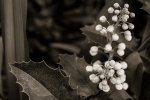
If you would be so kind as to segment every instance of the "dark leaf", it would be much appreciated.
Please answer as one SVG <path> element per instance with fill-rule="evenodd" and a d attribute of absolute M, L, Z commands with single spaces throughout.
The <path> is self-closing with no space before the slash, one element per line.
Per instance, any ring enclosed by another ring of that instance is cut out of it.
<path fill-rule="evenodd" d="M 150 14 L 150 0 L 143 0 L 142 3 L 143 1 L 143 5 L 141 9 L 145 10 L 146 11 Z"/>
<path fill-rule="evenodd" d="M 64 76 L 61 74 L 59 69 L 53 69 L 47 65 L 46 64 L 44 61 L 35 63 L 37 62 L 30 61 L 30 62 L 15 63 L 10 65 L 11 69 L 11 72 L 15 75 L 17 79 L 17 83 L 19 83 L 23 88 L 23 92 L 27 93 L 30 99 L 33 100 L 69 100 L 81 100 L 80 96 L 78 96 L 77 92 L 75 89 L 71 89 L 69 85 L 68 86 L 69 80 L 69 78 Z"/>
<path fill-rule="evenodd" d="M 3 100 L 1 93 L 0 95 L 0 100 Z"/>
<path fill-rule="evenodd" d="M 130 91 L 135 95 L 133 96 L 135 100 L 136 97 L 136 99 L 140 97 L 139 96 L 141 91 L 142 78 L 143 72 L 143 65 L 142 61 L 138 52 L 134 52 L 128 56 L 125 60 L 126 63 L 127 61 L 128 66 L 129 67 L 125 70 L 127 78 L 126 78 L 127 80 L 126 81 L 129 85 L 129 91 Z"/>
<path fill-rule="evenodd" d="M 60 56 L 59 54 L 60 63 L 58 64 L 62 65 L 63 69 L 66 74 L 66 75 L 70 77 L 70 84 L 72 88 L 77 88 L 79 94 L 82 96 L 88 97 L 88 96 L 97 94 L 99 90 L 97 87 L 99 85 L 97 84 L 92 83 L 89 79 L 89 75 L 92 73 L 88 73 L 86 70 L 86 66 L 88 65 L 84 59 L 85 58 L 78 58 L 75 54 L 73 55 L 61 54 Z"/>

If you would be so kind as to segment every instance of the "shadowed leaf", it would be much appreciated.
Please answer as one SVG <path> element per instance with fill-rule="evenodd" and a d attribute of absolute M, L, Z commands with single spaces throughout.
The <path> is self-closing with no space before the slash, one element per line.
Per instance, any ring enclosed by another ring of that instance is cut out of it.
<path fill-rule="evenodd" d="M 150 0 L 144 0 L 142 1 L 143 5 L 141 9 L 145 10 L 146 11 L 150 14 Z"/>

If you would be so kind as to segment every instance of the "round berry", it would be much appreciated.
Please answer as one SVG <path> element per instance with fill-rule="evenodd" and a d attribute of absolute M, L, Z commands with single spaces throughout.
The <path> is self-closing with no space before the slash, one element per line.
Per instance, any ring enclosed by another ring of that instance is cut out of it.
<path fill-rule="evenodd" d="M 114 66 L 115 62 L 114 60 L 110 60 L 109 63 L 110 66 Z"/>
<path fill-rule="evenodd" d="M 131 19 L 132 18 L 136 17 L 135 16 L 135 15 L 132 11 L 130 14 Z"/>
<path fill-rule="evenodd" d="M 91 56 L 93 56 L 97 55 L 98 52 L 93 52 L 90 50 L 89 52 Z"/>
<path fill-rule="evenodd" d="M 106 44 L 104 49 L 106 50 L 104 51 L 108 51 L 108 52 L 112 50 L 112 48 L 111 44 Z"/>
<path fill-rule="evenodd" d="M 123 30 L 127 30 L 128 29 L 128 25 L 124 23 L 123 25 L 122 23 L 122 28 Z"/>
<path fill-rule="evenodd" d="M 122 88 L 122 84 L 116 84 L 115 86 L 117 90 L 122 90 L 123 86 Z"/>
<path fill-rule="evenodd" d="M 113 74 L 115 73 L 114 69 L 110 69 L 109 72 Z"/>
<path fill-rule="evenodd" d="M 122 86 L 124 90 L 127 90 L 128 88 L 128 84 L 126 83 L 122 83 Z"/>
<path fill-rule="evenodd" d="M 100 32 L 102 35 L 106 35 L 107 33 L 106 29 L 103 28 Z"/>
<path fill-rule="evenodd" d="M 119 4 L 118 3 L 114 3 L 114 7 L 117 8 L 119 7 Z"/>
<path fill-rule="evenodd" d="M 132 40 L 132 36 L 130 35 L 125 35 L 125 39 L 128 41 L 131 41 Z"/>
<path fill-rule="evenodd" d="M 126 62 L 122 61 L 120 64 L 122 65 L 122 69 L 126 69 L 128 65 L 127 64 Z"/>
<path fill-rule="evenodd" d="M 95 63 L 97 64 L 93 64 L 93 71 L 98 71 L 98 70 L 101 66 L 102 65 Z"/>
<path fill-rule="evenodd" d="M 127 77 L 125 77 L 122 75 L 118 77 L 121 79 L 121 83 L 125 82 L 126 78 Z"/>
<path fill-rule="evenodd" d="M 121 21 L 126 22 L 127 22 L 128 18 L 127 17 L 123 15 L 121 19 Z"/>
<path fill-rule="evenodd" d="M 117 22 L 118 18 L 115 14 L 112 18 L 112 21 Z"/>
<path fill-rule="evenodd" d="M 107 31 L 112 33 L 114 31 L 114 27 L 115 26 L 111 25 L 107 27 Z"/>
<path fill-rule="evenodd" d="M 91 66 L 87 66 L 86 69 L 87 72 L 92 72 L 93 71 L 93 67 Z"/>
<path fill-rule="evenodd" d="M 105 85 L 107 85 L 107 80 L 102 80 L 102 84 Z"/>
<path fill-rule="evenodd" d="M 94 62 L 93 65 L 96 64 L 100 64 L 101 66 L 102 62 L 99 60 L 98 60 Z"/>
<path fill-rule="evenodd" d="M 98 52 L 98 47 L 96 46 L 92 46 L 90 50 L 90 54 L 93 56 L 95 56 Z"/>
<path fill-rule="evenodd" d="M 102 90 L 103 88 L 102 82 L 100 82 L 99 85 L 99 89 Z"/>
<path fill-rule="evenodd" d="M 121 80 L 118 76 L 116 79 L 116 84 L 121 84 Z"/>
<path fill-rule="evenodd" d="M 123 33 L 126 35 L 131 35 L 131 32 L 128 30 Z"/>
<path fill-rule="evenodd" d="M 126 46 L 124 43 L 119 43 L 118 45 L 118 49 L 125 50 Z"/>
<path fill-rule="evenodd" d="M 134 29 L 134 25 L 131 23 L 129 23 L 128 27 L 129 25 L 129 29 L 132 29 L 130 30 Z"/>
<path fill-rule="evenodd" d="M 91 81 L 97 76 L 95 74 L 91 74 L 89 77 L 89 78 Z"/>
<path fill-rule="evenodd" d="M 113 13 L 114 11 L 115 10 L 111 7 L 108 8 L 108 13 Z"/>
<path fill-rule="evenodd" d="M 95 30 L 98 31 L 102 30 L 102 27 L 99 23 L 97 26 L 96 24 Z"/>
<path fill-rule="evenodd" d="M 99 77 L 102 79 L 106 78 L 105 77 L 104 73 L 103 75 L 102 73 Z"/>
<path fill-rule="evenodd" d="M 110 72 L 108 72 L 108 76 L 111 77 L 113 77 L 114 74 Z"/>
<path fill-rule="evenodd" d="M 104 65 L 105 65 L 106 68 L 110 66 L 109 63 L 109 61 L 105 61 Z"/>
<path fill-rule="evenodd" d="M 125 9 L 126 8 L 129 8 L 129 4 L 124 4 Z"/>
<path fill-rule="evenodd" d="M 119 10 L 118 10 L 116 10 L 114 11 L 117 16 L 120 12 Z"/>
<path fill-rule="evenodd" d="M 112 77 L 111 76 L 110 81 L 112 84 L 116 84 L 116 78 Z"/>
<path fill-rule="evenodd" d="M 123 56 L 125 54 L 124 50 L 119 49 L 118 48 L 117 53 L 119 56 Z"/>
<path fill-rule="evenodd" d="M 123 15 L 128 19 L 129 19 L 129 15 Z"/>
<path fill-rule="evenodd" d="M 117 41 L 119 38 L 118 34 L 113 34 L 112 36 L 112 40 L 115 41 Z"/>
<path fill-rule="evenodd" d="M 108 92 L 110 89 L 109 85 L 102 85 L 102 88 L 104 92 Z"/>
<path fill-rule="evenodd" d="M 118 71 L 117 69 L 117 74 L 120 75 L 120 76 L 125 74 L 125 71 L 123 69 L 119 69 Z"/>
<path fill-rule="evenodd" d="M 102 16 L 98 19 L 103 23 L 107 21 L 105 20 L 107 20 L 105 16 Z"/>
<path fill-rule="evenodd" d="M 100 77 L 96 76 L 92 79 L 94 80 L 90 80 L 94 83 L 98 83 L 100 79 L 98 78 Z"/>
<path fill-rule="evenodd" d="M 127 10 L 126 9 L 125 14 L 129 15 L 131 13 Z"/>
<path fill-rule="evenodd" d="M 99 67 L 97 71 L 98 73 L 102 74 L 103 72 L 103 71 L 102 67 Z"/>
<path fill-rule="evenodd" d="M 118 62 L 116 62 L 114 66 L 114 69 L 117 70 L 121 69 L 122 65 Z"/>

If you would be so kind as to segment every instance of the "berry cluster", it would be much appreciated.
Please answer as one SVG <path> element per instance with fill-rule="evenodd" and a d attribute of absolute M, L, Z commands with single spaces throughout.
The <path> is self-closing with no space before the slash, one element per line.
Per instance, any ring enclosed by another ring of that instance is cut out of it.
<path fill-rule="evenodd" d="M 105 53 L 109 53 L 109 56 L 108 61 L 103 62 L 99 61 L 99 60 L 93 63 L 92 66 L 87 66 L 86 69 L 87 72 L 96 72 L 96 74 L 91 74 L 89 77 L 89 79 L 94 83 L 98 83 L 99 81 L 99 89 L 105 91 L 103 92 L 107 92 L 111 89 L 110 88 L 108 84 L 108 79 L 113 85 L 114 83 L 117 90 L 122 90 L 122 89 L 126 90 L 128 88 L 128 84 L 126 82 L 125 84 L 126 77 L 124 69 L 128 68 L 127 67 L 127 63 L 123 61 L 114 61 L 113 59 L 113 55 L 115 51 L 119 56 L 123 56 L 125 53 L 126 46 L 125 43 L 120 43 L 116 46 L 114 47 L 112 47 L 112 42 L 114 41 L 118 41 L 119 39 L 119 34 L 123 33 L 125 38 L 127 41 L 131 41 L 132 38 L 130 30 L 134 29 L 134 25 L 133 24 L 128 22 L 129 17 L 134 18 L 135 16 L 136 15 L 132 12 L 130 12 L 128 11 L 129 5 L 127 4 L 125 4 L 123 8 L 120 7 L 118 3 L 114 3 L 114 9 L 113 7 L 109 7 L 108 9 L 108 13 L 112 14 L 114 13 L 113 17 L 112 15 L 112 21 L 115 23 L 111 25 L 110 24 L 105 16 L 101 16 L 99 19 L 101 23 L 103 23 L 107 22 L 109 26 L 105 27 L 104 27 L 100 24 L 96 25 L 95 30 L 99 32 L 100 32 L 100 34 L 106 37 L 108 42 L 104 47 L 98 46 L 92 46 L 89 52 L 92 55 L 90 56 L 94 56 L 98 54 L 100 48 L 102 48 L 103 49 Z M 121 27 L 120 26 L 122 27 L 123 31 L 118 33 L 116 31 L 117 27 Z M 116 49 L 117 46 L 117 50 Z"/>
<path fill-rule="evenodd" d="M 126 82 L 125 84 L 126 77 L 124 69 L 128 68 L 127 67 L 127 63 L 123 61 L 121 62 L 115 62 L 114 60 L 106 61 L 103 63 L 102 62 L 98 60 L 99 61 L 94 62 L 92 66 L 87 66 L 86 69 L 87 72 L 96 72 L 96 74 L 91 74 L 89 77 L 89 79 L 94 83 L 98 83 L 99 81 L 99 89 L 105 91 L 103 92 L 107 92 L 111 89 L 110 88 L 108 84 L 108 79 L 113 85 L 114 83 L 117 90 L 122 90 L 122 89 L 126 90 L 128 88 L 128 84 Z"/>

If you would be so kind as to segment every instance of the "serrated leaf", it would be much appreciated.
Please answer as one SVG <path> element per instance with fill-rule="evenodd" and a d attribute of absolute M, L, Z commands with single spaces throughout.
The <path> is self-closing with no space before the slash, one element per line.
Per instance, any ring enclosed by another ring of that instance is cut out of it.
<path fill-rule="evenodd" d="M 74 89 L 69 88 L 68 82 L 69 84 L 69 78 L 67 77 L 65 77 L 61 74 L 59 69 L 53 69 L 47 65 L 46 64 L 44 61 L 40 62 L 35 62 L 31 61 L 29 62 L 15 63 L 10 65 L 11 69 L 11 72 L 15 75 L 18 80 L 17 79 L 17 83 L 21 84 L 23 88 L 23 92 L 27 93 L 30 99 L 33 100 L 58 100 L 81 100 L 80 96 L 78 96 L 77 91 Z"/>
<path fill-rule="evenodd" d="M 86 70 L 86 66 L 88 65 L 84 59 L 85 58 L 78 58 L 75 54 L 73 55 L 61 54 L 60 56 L 59 54 L 60 63 L 59 63 L 63 68 L 63 69 L 66 74 L 66 75 L 70 77 L 70 84 L 72 88 L 77 88 L 79 94 L 82 96 L 88 97 L 88 96 L 97 94 L 99 90 L 97 86 L 99 85 L 97 84 L 92 83 L 89 79 L 89 75 L 92 73 L 88 73 Z"/>
<path fill-rule="evenodd" d="M 143 1 L 143 5 L 141 9 L 145 10 L 146 11 L 150 14 L 150 0 L 143 0 L 142 3 Z"/>
<path fill-rule="evenodd" d="M 127 61 L 128 67 L 125 71 L 126 75 L 127 76 L 126 81 L 129 85 L 129 90 L 136 96 L 134 96 L 136 99 L 140 97 L 139 96 L 141 91 L 142 78 L 143 72 L 143 65 L 142 61 L 138 52 L 134 52 L 128 56 L 125 60 L 126 63 Z"/>

